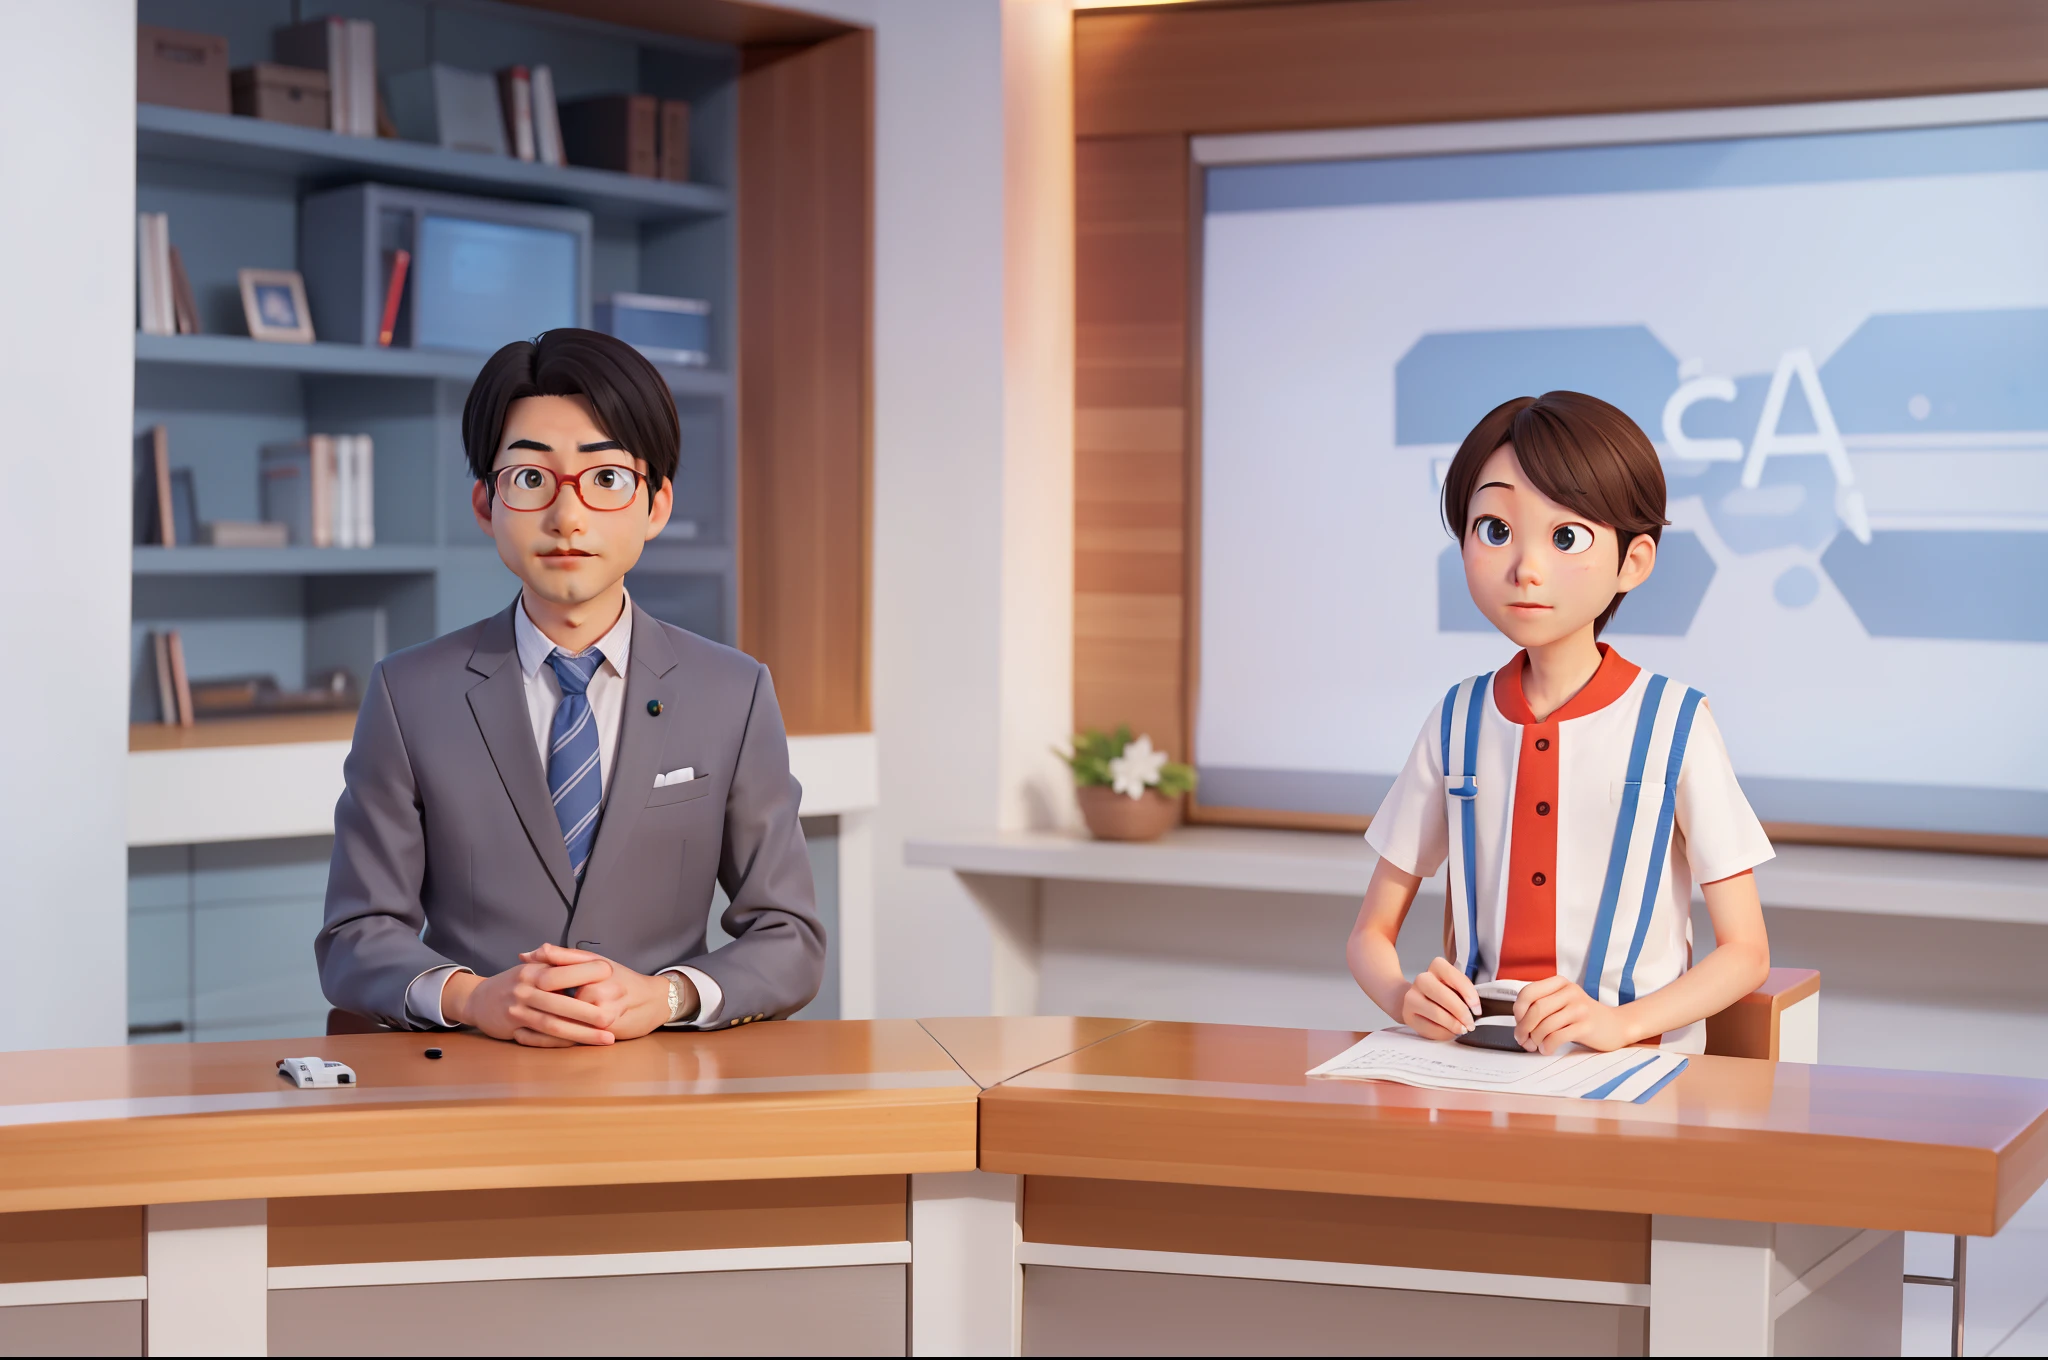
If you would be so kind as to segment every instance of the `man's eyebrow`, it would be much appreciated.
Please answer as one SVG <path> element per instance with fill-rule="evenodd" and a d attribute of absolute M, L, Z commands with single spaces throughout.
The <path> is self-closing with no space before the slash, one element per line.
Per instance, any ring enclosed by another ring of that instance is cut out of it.
<path fill-rule="evenodd" d="M 546 452 L 553 452 L 552 447 L 544 443 L 530 439 L 518 439 L 507 445 L 507 450 L 524 449 Z"/>
<path fill-rule="evenodd" d="M 590 453 L 602 451 L 618 450 L 623 451 L 623 447 L 617 440 L 607 440 L 592 443 L 578 444 L 577 451 L 583 453 Z"/>

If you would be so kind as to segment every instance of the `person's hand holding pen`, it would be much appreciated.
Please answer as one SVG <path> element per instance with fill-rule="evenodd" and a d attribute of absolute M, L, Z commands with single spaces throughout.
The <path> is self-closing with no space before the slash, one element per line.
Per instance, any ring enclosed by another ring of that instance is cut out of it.
<path fill-rule="evenodd" d="M 1425 972 L 1418 974 L 1402 998 L 1400 1020 L 1425 1038 L 1448 1041 L 1470 1031 L 1481 1010 L 1481 1004 L 1476 987 L 1467 976 L 1446 958 L 1437 957 Z"/>

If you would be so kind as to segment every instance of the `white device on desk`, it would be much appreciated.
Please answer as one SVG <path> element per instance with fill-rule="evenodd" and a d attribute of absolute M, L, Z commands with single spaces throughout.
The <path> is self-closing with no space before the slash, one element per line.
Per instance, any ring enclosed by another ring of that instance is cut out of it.
<path fill-rule="evenodd" d="M 354 1071 L 346 1065 L 314 1056 L 278 1060 L 277 1068 L 280 1074 L 301 1088 L 330 1087 L 356 1084 Z"/>

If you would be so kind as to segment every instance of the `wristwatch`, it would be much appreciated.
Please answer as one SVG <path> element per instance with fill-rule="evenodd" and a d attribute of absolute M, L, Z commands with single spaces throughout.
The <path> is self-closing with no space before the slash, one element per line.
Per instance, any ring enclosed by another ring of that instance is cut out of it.
<path fill-rule="evenodd" d="M 669 1018 L 667 1023 L 672 1024 L 676 1023 L 682 1019 L 683 998 L 678 978 L 674 973 L 667 973 L 666 977 L 668 986 Z"/>

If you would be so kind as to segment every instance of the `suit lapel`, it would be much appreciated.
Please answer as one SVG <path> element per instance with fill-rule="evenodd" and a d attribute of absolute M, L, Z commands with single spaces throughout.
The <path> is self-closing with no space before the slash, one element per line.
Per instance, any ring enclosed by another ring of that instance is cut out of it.
<path fill-rule="evenodd" d="M 502 783 L 534 848 L 567 906 L 575 902 L 576 888 L 564 841 L 540 762 L 525 694 L 523 673 L 517 661 L 510 609 L 488 621 L 467 665 L 484 678 L 469 689 L 467 699 Z"/>
<path fill-rule="evenodd" d="M 675 652 L 661 625 L 635 604 L 631 656 L 627 670 L 624 703 L 604 811 L 578 906 L 578 931 L 585 934 L 602 926 L 590 913 L 602 911 L 614 880 L 618 877 L 665 754 L 687 748 L 687 728 L 691 706 L 682 701 Z M 660 715 L 648 712 L 649 701 L 660 701 Z"/>

